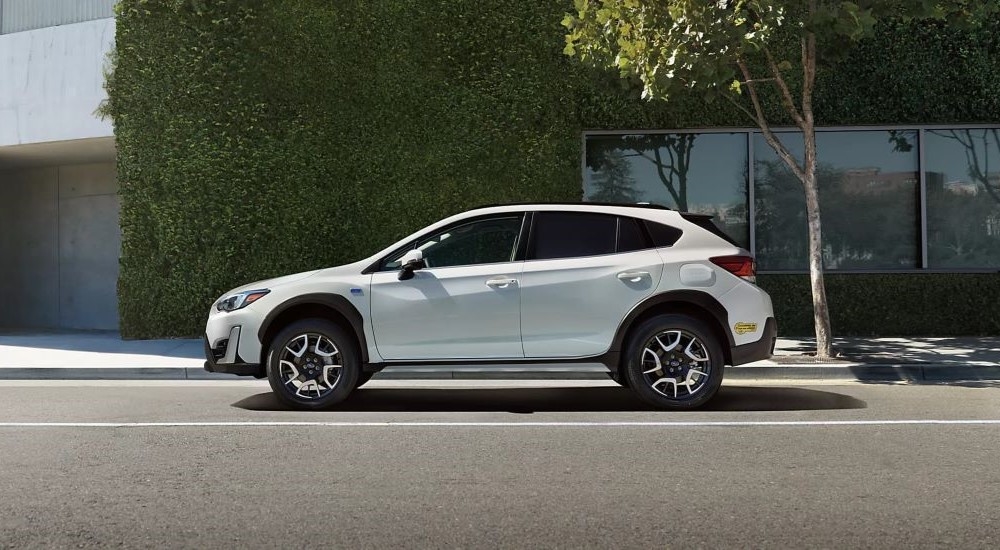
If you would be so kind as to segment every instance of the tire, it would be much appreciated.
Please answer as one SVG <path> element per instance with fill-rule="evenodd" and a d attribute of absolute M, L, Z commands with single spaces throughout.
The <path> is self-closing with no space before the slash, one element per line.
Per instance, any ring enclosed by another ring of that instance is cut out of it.
<path fill-rule="evenodd" d="M 657 408 L 674 410 L 693 409 L 705 404 L 715 396 L 721 386 L 725 361 L 722 347 L 713 331 L 701 320 L 681 314 L 663 314 L 644 321 L 630 335 L 626 349 L 625 375 L 632 390 L 645 402 Z"/>
<path fill-rule="evenodd" d="M 361 372 L 359 375 L 355 384 L 355 389 L 359 388 L 371 380 L 372 376 L 376 373 L 370 372 Z"/>
<path fill-rule="evenodd" d="M 327 408 L 344 400 L 356 386 L 362 371 L 355 339 L 338 325 L 324 319 L 307 319 L 292 323 L 278 333 L 269 346 L 266 365 L 267 376 L 273 392 L 284 403 L 298 410 L 315 410 Z"/>

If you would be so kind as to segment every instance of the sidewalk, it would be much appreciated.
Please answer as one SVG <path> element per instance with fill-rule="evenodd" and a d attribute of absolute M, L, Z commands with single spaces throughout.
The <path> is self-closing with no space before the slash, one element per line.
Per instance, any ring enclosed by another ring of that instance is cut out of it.
<path fill-rule="evenodd" d="M 726 378 L 731 380 L 764 379 L 819 379 L 877 381 L 927 381 L 1000 380 L 1000 337 L 964 338 L 843 338 L 835 340 L 835 350 L 840 356 L 830 360 L 819 361 L 807 353 L 814 349 L 813 338 L 779 338 L 773 359 L 727 369 Z M 0 379 L 208 379 L 237 380 L 234 376 L 209 373 L 203 370 L 203 346 L 201 340 L 122 340 L 115 332 L 0 334 Z M 465 367 L 397 367 L 384 370 L 376 377 L 386 379 L 493 379 L 516 378 L 539 379 L 606 379 L 606 371 L 600 364 L 585 365 L 561 365 Z"/>

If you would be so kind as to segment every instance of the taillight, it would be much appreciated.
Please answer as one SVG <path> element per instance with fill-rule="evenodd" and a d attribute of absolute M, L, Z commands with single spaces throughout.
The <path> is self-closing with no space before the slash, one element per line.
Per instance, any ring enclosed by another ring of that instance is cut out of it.
<path fill-rule="evenodd" d="M 711 262 L 736 276 L 748 281 L 752 283 L 756 282 L 756 268 L 754 258 L 749 256 L 735 255 L 737 256 L 728 256 L 714 257 L 710 258 Z"/>

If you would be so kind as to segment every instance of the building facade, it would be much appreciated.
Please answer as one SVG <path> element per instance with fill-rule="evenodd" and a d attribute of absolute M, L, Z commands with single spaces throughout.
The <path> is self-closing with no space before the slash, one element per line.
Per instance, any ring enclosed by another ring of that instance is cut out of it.
<path fill-rule="evenodd" d="M 118 330 L 116 287 L 120 249 L 119 209 L 112 124 L 95 113 L 106 97 L 103 85 L 105 66 L 115 38 L 114 0 L 0 0 L 0 60 L 4 76 L 0 81 L 0 329 L 79 329 Z"/>
<path fill-rule="evenodd" d="M 562 55 L 563 29 L 555 24 L 573 4 L 567 0 L 540 8 L 535 0 L 495 3 L 511 26 L 500 29 L 472 1 L 400 2 L 398 11 L 348 3 L 182 3 L 123 1 L 116 24 L 113 0 L 0 0 L 0 188 L 0 329 L 117 330 L 136 337 L 193 336 L 201 329 L 205 305 L 226 289 L 250 280 L 354 260 L 440 216 L 484 203 L 523 200 L 578 200 L 655 203 L 713 215 L 728 234 L 756 255 L 763 285 L 776 299 L 781 325 L 808 334 L 807 235 L 802 188 L 756 130 L 699 102 L 649 103 Z M 836 73 L 835 94 L 826 95 L 818 140 L 824 255 L 836 331 L 861 334 L 990 332 L 999 320 L 966 325 L 942 317 L 942 308 L 925 305 L 932 296 L 965 320 L 995 286 L 1000 263 L 1000 125 L 949 123 L 995 121 L 991 85 L 970 79 L 962 96 L 951 93 L 956 81 L 976 72 L 947 55 L 966 39 L 932 32 L 917 38 L 898 32 L 880 43 L 878 63 Z M 96 115 L 117 30 L 119 43 L 118 146 L 110 120 Z M 896 328 L 884 330 L 879 321 L 902 304 L 909 308 Z M 795 131 L 778 131 L 789 150 L 801 154 L 801 141 Z M 885 90 L 901 90 L 907 101 L 886 105 Z M 880 66 L 896 64 L 910 69 L 878 77 Z M 125 187 L 120 195 L 115 158 L 120 151 Z M 352 207 L 329 215 L 340 202 Z M 1000 63 L 984 73 L 1000 76 Z"/>

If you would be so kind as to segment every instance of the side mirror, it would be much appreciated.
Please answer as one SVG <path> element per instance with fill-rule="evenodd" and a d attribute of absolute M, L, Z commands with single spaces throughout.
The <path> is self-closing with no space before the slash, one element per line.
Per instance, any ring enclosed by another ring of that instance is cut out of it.
<path fill-rule="evenodd" d="M 421 250 L 414 249 L 407 252 L 406 253 L 401 260 L 401 270 L 399 274 L 399 280 L 407 280 L 412 279 L 414 271 L 424 267 L 423 255 Z"/>

